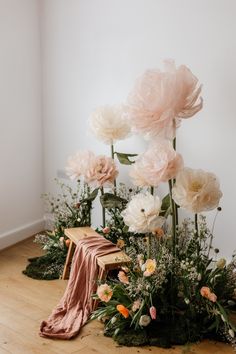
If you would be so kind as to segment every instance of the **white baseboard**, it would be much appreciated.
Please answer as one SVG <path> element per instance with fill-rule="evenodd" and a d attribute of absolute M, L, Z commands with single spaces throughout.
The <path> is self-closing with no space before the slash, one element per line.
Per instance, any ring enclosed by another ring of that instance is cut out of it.
<path fill-rule="evenodd" d="M 45 229 L 45 223 L 44 219 L 40 219 L 28 224 L 26 224 L 18 228 L 14 229 L 2 234 L 0 234 L 0 250 L 15 244 Z"/>

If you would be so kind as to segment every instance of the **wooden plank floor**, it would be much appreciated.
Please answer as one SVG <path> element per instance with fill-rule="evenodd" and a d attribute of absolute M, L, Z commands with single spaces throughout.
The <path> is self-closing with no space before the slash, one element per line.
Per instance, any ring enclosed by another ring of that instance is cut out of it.
<path fill-rule="evenodd" d="M 147 353 L 160 354 L 228 354 L 235 353 L 230 345 L 206 341 L 196 345 L 182 347 L 178 347 L 168 350 L 152 347 L 134 348 L 119 347 L 112 339 L 104 337 L 102 333 L 103 325 L 97 321 L 94 321 L 85 326 L 78 337 L 69 341 L 45 339 L 40 337 L 38 333 L 40 322 L 47 317 L 62 295 L 66 285 L 66 281 L 59 280 L 51 281 L 40 281 L 31 279 L 20 273 L 26 266 L 28 257 L 36 256 L 42 254 L 37 245 L 32 242 L 32 239 L 29 239 L 0 252 L 0 354 L 10 353 L 15 354 L 52 354 L 56 353 L 60 354 L 64 353 L 93 354 L 131 354 L 136 353 L 143 354 Z"/>

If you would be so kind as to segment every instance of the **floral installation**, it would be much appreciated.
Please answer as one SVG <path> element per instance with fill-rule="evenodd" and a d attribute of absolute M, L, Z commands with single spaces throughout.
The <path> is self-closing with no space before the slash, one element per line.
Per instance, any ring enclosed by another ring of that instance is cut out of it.
<path fill-rule="evenodd" d="M 176 68 L 172 60 L 164 62 L 164 71 L 156 70 L 148 70 L 137 81 L 124 106 L 118 109 L 112 106 L 104 106 L 97 109 L 90 117 L 90 126 L 93 133 L 97 138 L 110 146 L 111 157 L 97 157 L 92 153 L 85 152 L 88 158 L 83 159 L 78 155 L 68 161 L 68 172 L 73 177 L 83 177 L 93 190 L 95 197 L 100 194 L 103 222 L 98 231 L 128 254 L 131 262 L 109 276 L 104 283 L 100 283 L 94 298 L 100 300 L 100 305 L 91 317 L 104 321 L 104 334 L 112 337 L 121 345 L 154 345 L 164 347 L 198 341 L 204 338 L 212 338 L 229 342 L 236 346 L 235 333 L 236 329 L 232 314 L 236 306 L 236 253 L 228 263 L 224 258 L 218 258 L 219 250 L 213 247 L 213 231 L 208 227 L 205 212 L 215 211 L 216 217 L 221 210 L 219 204 L 222 197 L 219 181 L 213 173 L 185 166 L 183 158 L 176 148 L 176 136 L 182 120 L 192 117 L 202 109 L 203 103 L 199 81 L 184 64 Z M 149 139 L 149 145 L 146 151 L 141 154 L 118 152 L 114 144 L 119 140 L 128 137 L 130 130 Z M 129 175 L 134 186 L 130 187 L 117 182 L 118 172 L 118 161 L 122 164 L 129 166 Z M 160 184 L 167 184 L 168 192 L 164 198 L 160 198 L 158 188 Z M 179 222 L 182 209 L 192 213 L 192 217 Z"/>

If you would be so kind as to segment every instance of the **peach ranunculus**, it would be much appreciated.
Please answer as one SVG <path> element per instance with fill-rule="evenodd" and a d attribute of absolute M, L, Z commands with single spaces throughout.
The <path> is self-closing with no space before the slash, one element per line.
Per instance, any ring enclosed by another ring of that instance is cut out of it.
<path fill-rule="evenodd" d="M 145 266 L 145 270 L 143 274 L 143 275 L 147 277 L 152 275 L 155 272 L 156 268 L 156 260 L 152 259 L 147 259 L 144 265 Z"/>
<path fill-rule="evenodd" d="M 134 88 L 128 98 L 128 115 L 131 125 L 135 131 L 150 137 L 160 136 L 169 139 L 173 139 L 176 134 L 176 128 L 179 126 L 180 118 L 190 118 L 202 108 L 202 98 L 200 97 L 201 87 L 198 83 L 198 80 L 186 66 L 182 65 L 176 69 L 174 61 L 170 60 L 164 62 L 164 67 L 165 71 L 155 70 L 148 70 L 137 80 Z"/>
<path fill-rule="evenodd" d="M 216 302 L 217 300 L 217 296 L 212 292 L 211 291 L 209 287 L 205 287 L 205 286 L 201 288 L 200 291 L 201 295 L 206 298 L 212 302 Z"/>
<path fill-rule="evenodd" d="M 95 156 L 93 152 L 86 150 L 84 151 L 78 151 L 74 156 L 70 156 L 68 159 L 66 168 L 66 172 L 69 177 L 73 180 L 78 179 L 82 176 L 83 176 L 89 165 L 91 160 L 95 158 Z"/>
<path fill-rule="evenodd" d="M 158 216 L 161 209 L 161 203 L 160 199 L 156 196 L 151 195 L 149 192 L 144 193 L 139 193 L 133 196 L 130 201 L 127 205 L 125 210 L 123 210 L 121 214 L 124 219 L 125 224 L 129 227 L 129 232 L 142 233 L 151 232 L 158 228 L 162 226 L 165 220 L 165 218 Z"/>
<path fill-rule="evenodd" d="M 202 297 L 208 298 L 211 292 L 210 288 L 208 287 L 204 287 L 206 286 L 202 287 L 200 290 L 200 294 L 201 292 Z"/>
<path fill-rule="evenodd" d="M 100 300 L 104 302 L 109 302 L 113 294 L 112 288 L 107 284 L 104 284 L 100 285 L 97 289 L 97 294 Z"/>
<path fill-rule="evenodd" d="M 211 302 L 216 302 L 217 300 L 217 296 L 213 293 L 211 292 L 208 298 Z"/>
<path fill-rule="evenodd" d="M 128 277 L 124 271 L 119 271 L 118 275 L 118 279 L 119 279 L 121 283 L 125 284 L 129 284 L 129 280 Z"/>
<path fill-rule="evenodd" d="M 127 121 L 126 116 L 126 111 L 124 105 L 118 105 L 112 106 L 106 105 L 108 106 L 102 106 L 98 108 L 91 114 L 90 121 L 90 126 L 91 130 L 95 136 L 106 144 L 112 145 L 118 140 L 123 140 L 129 135 L 130 131 L 130 127 Z"/>
<path fill-rule="evenodd" d="M 217 177 L 212 173 L 206 172 L 202 170 L 196 170 L 188 168 L 185 168 L 181 171 L 180 171 L 176 178 L 176 182 L 172 190 L 173 198 L 176 203 L 181 207 L 191 212 L 196 213 L 207 211 L 211 210 L 217 207 L 222 196 L 222 192 L 220 190 L 220 186 Z"/>
<path fill-rule="evenodd" d="M 161 182 L 165 182 L 175 177 L 179 171 L 183 168 L 183 160 L 181 155 L 177 153 L 173 148 L 171 143 L 167 140 L 161 140 L 156 143 L 151 145 L 147 151 L 140 155 L 136 161 L 132 166 L 130 171 L 130 175 L 132 179 L 134 184 L 141 187 L 148 186 L 158 186 Z"/>
<path fill-rule="evenodd" d="M 116 178 L 118 174 L 118 171 L 115 163 L 113 159 L 112 158 L 101 155 L 99 156 L 94 157 L 96 158 L 91 159 L 87 170 L 86 169 L 84 176 L 86 184 L 87 183 L 92 186 L 96 188 L 111 186 Z"/>
<path fill-rule="evenodd" d="M 120 304 L 116 306 L 117 310 L 124 318 L 128 318 L 129 316 L 129 311 L 124 305 Z"/>

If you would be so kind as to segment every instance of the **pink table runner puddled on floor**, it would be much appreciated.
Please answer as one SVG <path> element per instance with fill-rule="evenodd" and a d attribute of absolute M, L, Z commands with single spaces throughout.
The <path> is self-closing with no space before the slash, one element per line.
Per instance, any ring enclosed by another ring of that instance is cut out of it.
<path fill-rule="evenodd" d="M 94 300 L 90 297 L 96 290 L 97 286 L 96 282 L 97 280 L 98 272 L 97 257 L 116 252 L 121 250 L 115 246 L 115 245 L 101 236 L 93 236 L 87 237 L 79 241 L 76 248 L 72 262 L 71 272 L 67 287 L 62 298 L 47 320 L 42 322 L 40 328 L 40 336 L 44 337 L 65 339 L 69 339 L 78 334 L 80 329 L 87 321 L 93 309 Z"/>

